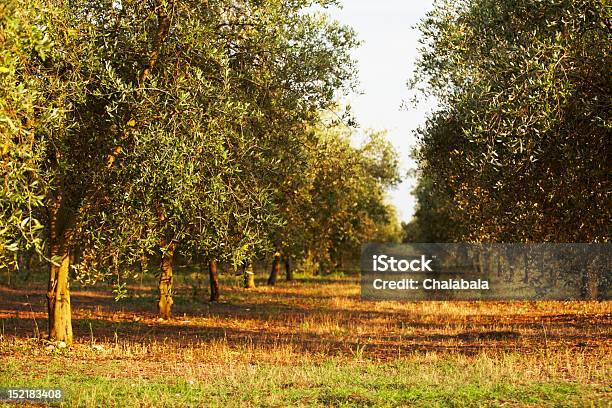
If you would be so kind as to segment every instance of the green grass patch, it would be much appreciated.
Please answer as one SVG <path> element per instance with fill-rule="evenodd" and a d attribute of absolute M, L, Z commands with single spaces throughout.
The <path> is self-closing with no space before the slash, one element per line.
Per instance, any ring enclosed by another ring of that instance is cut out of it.
<path fill-rule="evenodd" d="M 119 406 L 123 407 L 162 406 L 394 406 L 441 407 L 522 406 L 604 406 L 607 395 L 603 386 L 574 383 L 557 378 L 523 379 L 520 373 L 510 373 L 478 359 L 470 360 L 450 357 L 433 361 L 415 360 L 403 360 L 390 363 L 331 361 L 319 364 L 312 363 L 295 365 L 251 364 L 240 364 L 221 367 L 199 367 L 195 361 L 191 370 L 183 370 L 179 376 L 156 371 L 154 365 L 146 364 L 141 375 L 125 377 L 122 373 L 131 362 L 114 360 L 69 363 L 63 358 L 40 364 L 8 356 L 0 369 L 0 387 L 61 387 L 66 393 L 65 406 Z"/>

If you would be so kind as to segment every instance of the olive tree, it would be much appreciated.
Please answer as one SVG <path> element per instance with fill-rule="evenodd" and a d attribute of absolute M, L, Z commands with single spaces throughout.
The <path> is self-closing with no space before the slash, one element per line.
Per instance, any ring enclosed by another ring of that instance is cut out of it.
<path fill-rule="evenodd" d="M 159 247 L 162 252 L 159 311 L 162 316 L 170 317 L 172 301 L 172 263 L 176 251 L 197 249 L 206 253 L 211 262 L 227 259 L 237 263 L 265 241 L 264 229 L 278 221 L 270 197 L 274 171 L 282 167 L 283 148 L 300 142 L 292 136 L 333 99 L 336 89 L 351 76 L 347 50 L 353 45 L 351 30 L 304 11 L 317 2 L 295 0 L 271 1 L 261 5 L 248 2 L 150 1 L 48 1 L 54 12 L 39 10 L 40 26 L 47 27 L 52 46 L 48 59 L 30 58 L 24 62 L 44 81 L 43 96 L 60 100 L 64 119 L 60 125 L 47 128 L 36 135 L 38 144 L 47 140 L 44 159 L 40 166 L 50 184 L 41 209 L 51 259 L 48 294 L 50 338 L 71 342 L 69 268 L 76 266 L 80 276 L 92 281 L 113 272 L 121 275 L 122 266 Z M 78 264 L 71 261 L 77 248 L 81 253 Z"/>
<path fill-rule="evenodd" d="M 423 33 L 423 45 L 413 85 L 436 97 L 441 107 L 420 131 L 420 168 L 431 181 L 431 186 L 442 194 L 450 194 L 447 213 L 464 228 L 455 239 L 469 239 L 478 241 L 569 242 L 608 241 L 611 216 L 609 138 L 611 126 L 610 107 L 610 27 L 611 10 L 604 0 L 471 0 L 467 1 L 439 1 L 420 27 Z"/>
<path fill-rule="evenodd" d="M 274 241 L 280 243 L 276 246 L 288 257 L 302 258 L 311 257 L 323 271 L 340 264 L 342 254 L 354 255 L 362 243 L 382 233 L 386 226 L 395 222 L 395 214 L 391 206 L 387 204 L 385 195 L 388 189 L 399 181 L 397 155 L 382 133 L 369 133 L 360 147 L 355 147 L 352 140 L 355 130 L 346 126 L 324 120 L 309 129 L 309 138 L 304 147 L 302 171 L 298 177 L 287 178 L 278 197 L 278 205 L 282 212 L 284 223 L 281 228 L 273 230 Z M 269 283 L 273 284 L 275 280 L 273 276 L 279 272 L 279 260 L 276 254 Z"/>

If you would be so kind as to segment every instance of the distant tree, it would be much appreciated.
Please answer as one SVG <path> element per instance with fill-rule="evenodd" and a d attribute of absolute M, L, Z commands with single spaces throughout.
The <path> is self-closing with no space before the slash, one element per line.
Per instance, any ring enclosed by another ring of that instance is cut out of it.
<path fill-rule="evenodd" d="M 324 121 L 316 127 L 310 129 L 310 138 L 305 147 L 302 166 L 303 171 L 299 176 L 285 181 L 283 194 L 277 197 L 285 224 L 274 231 L 273 241 L 277 242 L 285 255 L 297 258 L 312 257 L 323 271 L 338 266 L 343 254 L 355 255 L 361 243 L 380 235 L 386 226 L 396 221 L 394 210 L 385 201 L 385 192 L 399 180 L 396 153 L 382 134 L 372 133 L 367 136 L 361 147 L 355 147 L 351 145 L 352 130 L 344 125 L 331 125 Z"/>
<path fill-rule="evenodd" d="M 280 252 L 276 252 L 273 256 L 273 260 L 270 274 L 267 282 L 269 286 L 270 285 L 275 285 L 281 270 L 281 256 Z"/>
<path fill-rule="evenodd" d="M 416 199 L 416 206 L 413 218 L 409 223 L 402 223 L 403 236 L 402 241 L 406 243 L 435 243 L 454 242 L 461 234 L 458 220 L 453 220 L 454 208 L 450 198 L 452 194 L 442 191 L 440 186 L 436 185 L 427 175 L 423 174 L 418 177 L 417 185 L 413 193 Z"/>

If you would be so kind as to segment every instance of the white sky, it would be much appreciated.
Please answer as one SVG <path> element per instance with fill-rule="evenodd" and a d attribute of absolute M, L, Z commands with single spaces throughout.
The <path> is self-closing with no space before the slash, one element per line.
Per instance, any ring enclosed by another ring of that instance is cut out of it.
<path fill-rule="evenodd" d="M 354 28 L 363 45 L 353 53 L 358 65 L 361 95 L 351 95 L 348 99 L 355 117 L 363 129 L 388 130 L 388 138 L 396 148 L 400 155 L 403 182 L 396 190 L 391 192 L 390 198 L 397 208 L 400 219 L 406 221 L 411 218 L 414 210 L 414 200 L 411 193 L 416 180 L 406 177 L 406 172 L 415 165 L 410 158 L 410 153 L 416 142 L 412 131 L 424 122 L 426 114 L 433 104 L 424 103 L 415 108 L 411 103 L 406 103 L 406 108 L 401 109 L 402 101 L 408 102 L 411 95 L 406 84 L 413 71 L 413 65 L 417 55 L 419 32 L 413 28 L 432 7 L 431 0 L 344 0 L 342 9 L 334 8 L 328 11 L 331 17 Z"/>

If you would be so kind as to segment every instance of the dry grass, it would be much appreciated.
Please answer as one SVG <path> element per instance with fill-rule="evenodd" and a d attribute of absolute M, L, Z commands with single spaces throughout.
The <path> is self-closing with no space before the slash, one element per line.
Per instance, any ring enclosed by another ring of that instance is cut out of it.
<path fill-rule="evenodd" d="M 178 281 L 174 320 L 159 321 L 154 312 L 154 294 L 149 287 L 132 287 L 131 298 L 117 304 L 107 289 L 73 289 L 74 328 L 77 344 L 67 350 L 49 349 L 37 337 L 46 327 L 42 284 L 18 289 L 0 286 L 0 357 L 9 363 L 4 368 L 11 377 L 35 368 L 40 376 L 23 375 L 21 381 L 38 381 L 56 377 L 63 367 L 72 367 L 83 378 L 161 383 L 168 379 L 184 381 L 188 384 L 217 384 L 218 389 L 246 381 L 258 389 L 274 386 L 272 400 L 245 399 L 245 405 L 281 405 L 288 403 L 323 405 L 362 404 L 340 396 L 328 400 L 317 379 L 339 376 L 347 388 L 356 372 L 375 382 L 386 376 L 395 379 L 392 387 L 443 387 L 449 382 L 459 388 L 472 384 L 475 389 L 507 390 L 501 401 L 510 405 L 528 403 L 504 388 L 550 384 L 595 387 L 568 393 L 580 397 L 577 401 L 564 397 L 559 400 L 579 405 L 586 401 L 597 405 L 610 403 L 608 389 L 610 374 L 611 302 L 424 302 L 410 303 L 361 301 L 357 279 L 352 278 L 302 279 L 291 283 L 283 282 L 274 288 L 263 286 L 249 292 L 233 285 L 233 279 L 223 282 L 223 303 L 211 304 L 191 295 L 193 289 Z M 404 395 L 398 399 L 387 393 L 364 405 L 385 405 L 385 401 L 428 401 L 426 396 L 412 400 Z M 291 400 L 286 388 L 304 390 L 296 400 Z M 74 405 L 94 406 L 101 400 L 94 398 Z M 478 401 L 478 391 L 473 391 L 464 401 Z M 419 382 L 411 382 L 412 373 L 418 373 Z M 308 400 L 312 390 L 317 390 L 315 400 Z M 359 383 L 354 386 L 369 390 L 368 385 Z M 148 405 L 142 397 L 136 405 Z M 225 401 L 223 395 L 216 396 L 218 402 Z M 289 381 L 292 386 L 283 388 L 284 381 Z M 316 371 L 330 364 L 329 370 Z"/>

